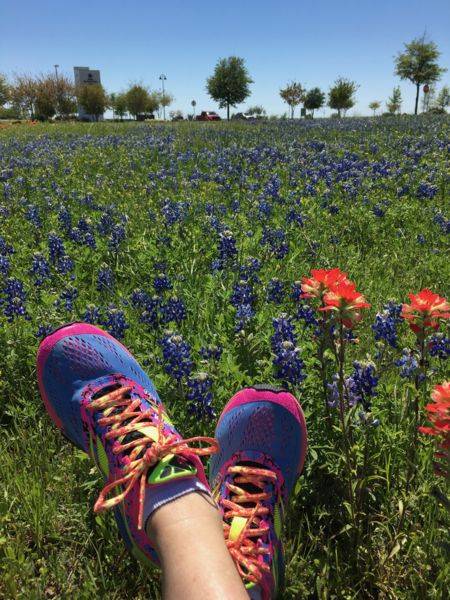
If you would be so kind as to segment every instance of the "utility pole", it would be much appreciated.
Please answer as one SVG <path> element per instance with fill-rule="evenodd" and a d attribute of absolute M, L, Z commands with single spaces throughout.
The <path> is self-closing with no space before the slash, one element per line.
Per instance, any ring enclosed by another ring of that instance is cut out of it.
<path fill-rule="evenodd" d="M 165 93 L 165 88 L 164 83 L 167 78 L 165 74 L 161 74 L 159 77 L 162 83 L 162 87 L 163 105 L 163 119 L 166 120 L 165 107 L 165 97 L 164 99 Z"/>

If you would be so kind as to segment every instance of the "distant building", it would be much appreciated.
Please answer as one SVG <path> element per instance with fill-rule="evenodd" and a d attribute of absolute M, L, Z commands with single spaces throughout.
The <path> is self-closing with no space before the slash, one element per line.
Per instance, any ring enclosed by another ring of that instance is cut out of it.
<path fill-rule="evenodd" d="M 74 67 L 75 86 L 83 85 L 96 84 L 101 84 L 100 74 L 100 70 L 93 70 L 88 67 Z M 78 117 L 83 120 L 87 120 L 94 121 L 95 119 L 93 115 L 86 113 L 82 106 L 78 105 Z M 103 120 L 103 115 L 99 116 L 99 120 Z"/>

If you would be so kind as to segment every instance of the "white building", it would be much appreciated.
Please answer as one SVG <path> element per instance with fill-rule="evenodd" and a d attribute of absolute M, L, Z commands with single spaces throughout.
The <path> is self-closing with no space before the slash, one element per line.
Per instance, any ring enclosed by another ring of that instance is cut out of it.
<path fill-rule="evenodd" d="M 100 74 L 100 70 L 93 70 L 88 67 L 74 67 L 75 86 L 83 85 L 96 84 L 101 84 Z M 78 117 L 83 120 L 87 120 L 94 121 L 95 119 L 93 116 L 86 113 L 82 106 L 78 105 Z M 103 120 L 103 115 L 99 116 L 99 120 Z"/>

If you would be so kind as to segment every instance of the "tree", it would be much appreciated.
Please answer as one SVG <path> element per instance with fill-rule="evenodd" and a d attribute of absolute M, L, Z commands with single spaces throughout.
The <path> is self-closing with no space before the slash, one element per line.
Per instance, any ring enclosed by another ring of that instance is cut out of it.
<path fill-rule="evenodd" d="M 343 110 L 345 115 L 346 111 L 354 106 L 354 95 L 358 87 L 357 83 L 345 78 L 339 77 L 334 83 L 334 84 L 329 91 L 329 98 L 328 103 L 329 107 L 338 111 L 338 117 L 341 118 Z"/>
<path fill-rule="evenodd" d="M 149 94 L 148 97 L 146 106 L 145 111 L 146 112 L 152 115 L 159 110 L 160 106 L 161 106 L 162 94 L 156 91 Z"/>
<path fill-rule="evenodd" d="M 245 64 L 244 59 L 234 56 L 218 60 L 213 75 L 207 79 L 207 91 L 213 100 L 219 103 L 220 108 L 226 107 L 227 111 L 227 121 L 230 117 L 230 106 L 234 107 L 238 104 L 243 102 L 250 94 L 249 85 L 254 82 L 250 77 Z"/>
<path fill-rule="evenodd" d="M 252 116 L 261 117 L 266 114 L 266 113 L 265 109 L 261 106 L 260 105 L 256 105 L 251 107 L 245 112 L 249 115 Z"/>
<path fill-rule="evenodd" d="M 0 73 L 0 108 L 4 106 L 8 101 L 10 97 L 10 91 L 7 79 L 4 75 Z"/>
<path fill-rule="evenodd" d="M 402 99 L 400 87 L 398 86 L 393 88 L 392 96 L 388 100 L 386 104 L 389 113 L 394 114 L 400 112 L 402 103 Z"/>
<path fill-rule="evenodd" d="M 443 86 L 436 98 L 434 102 L 434 106 L 439 109 L 443 111 L 445 111 L 447 106 L 449 106 L 450 102 L 450 90 L 448 86 Z"/>
<path fill-rule="evenodd" d="M 149 96 L 148 90 L 141 85 L 137 84 L 133 84 L 130 88 L 126 93 L 128 111 L 138 120 L 139 116 L 146 112 L 148 104 Z"/>
<path fill-rule="evenodd" d="M 280 89 L 279 93 L 282 99 L 287 103 L 290 108 L 291 114 L 291 119 L 295 118 L 294 117 L 294 113 L 295 107 L 301 103 L 304 99 L 305 92 L 300 83 L 296 82 L 292 82 L 287 84 L 285 88 Z"/>
<path fill-rule="evenodd" d="M 114 112 L 114 114 L 122 120 L 125 115 L 127 111 L 127 95 L 122 92 L 117 94 L 111 94 L 110 99 L 110 105 Z"/>
<path fill-rule="evenodd" d="M 424 84 L 431 84 L 439 80 L 442 74 L 446 69 L 440 67 L 437 62 L 440 54 L 436 44 L 431 41 L 427 42 L 424 35 L 420 38 L 413 39 L 410 43 L 405 44 L 405 52 L 399 53 L 395 59 L 395 72 L 402 80 L 408 80 L 416 86 L 416 93 L 414 114 L 417 115 L 420 90 L 420 86 Z"/>
<path fill-rule="evenodd" d="M 50 77 L 41 76 L 36 81 L 36 96 L 34 110 L 35 108 L 35 117 L 40 120 L 44 121 L 53 117 L 56 113 L 56 92 L 54 82 Z"/>
<path fill-rule="evenodd" d="M 160 106 L 164 109 L 170 105 L 174 100 L 173 96 L 170 94 L 166 92 L 160 94 L 159 98 L 159 102 Z M 164 119 L 165 117 L 165 109 L 164 111 Z"/>
<path fill-rule="evenodd" d="M 381 103 L 378 101 L 372 101 L 369 105 L 369 109 L 373 111 L 373 116 L 376 116 L 376 111 L 381 107 Z"/>
<path fill-rule="evenodd" d="M 304 101 L 304 106 L 306 109 L 311 111 L 312 117 L 314 117 L 314 111 L 321 108 L 325 102 L 325 94 L 317 86 L 307 92 Z"/>
<path fill-rule="evenodd" d="M 26 74 L 22 75 L 15 74 L 14 81 L 10 89 L 10 99 L 13 106 L 22 116 L 26 116 L 34 119 L 35 106 L 37 95 L 37 80 L 31 76 Z"/>
<path fill-rule="evenodd" d="M 50 81 L 54 91 L 55 112 L 65 119 L 76 112 L 76 97 L 75 88 L 71 80 L 64 75 L 60 74 L 58 76 L 51 74 L 46 77 Z"/>
<path fill-rule="evenodd" d="M 87 114 L 92 115 L 97 122 L 99 118 L 104 112 L 108 106 L 108 97 L 102 85 L 97 83 L 95 84 L 88 84 L 82 85 L 77 88 L 77 96 L 79 104 L 83 107 Z"/>

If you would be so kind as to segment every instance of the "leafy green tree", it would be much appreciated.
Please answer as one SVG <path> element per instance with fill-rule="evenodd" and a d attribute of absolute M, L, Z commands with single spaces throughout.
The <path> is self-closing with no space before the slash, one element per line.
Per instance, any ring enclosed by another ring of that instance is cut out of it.
<path fill-rule="evenodd" d="M 286 102 L 290 108 L 291 114 L 291 119 L 295 118 L 294 117 L 294 113 L 295 107 L 301 103 L 304 99 L 305 91 L 300 83 L 296 82 L 292 82 L 287 84 L 285 88 L 280 89 L 279 93 L 284 102 Z"/>
<path fill-rule="evenodd" d="M 13 106 L 21 116 L 34 118 L 35 110 L 35 105 L 37 97 L 37 80 L 28 74 L 23 74 L 21 75 L 15 75 L 13 84 L 10 89 L 10 100 Z"/>
<path fill-rule="evenodd" d="M 78 103 L 83 107 L 87 114 L 92 115 L 97 122 L 99 118 L 104 113 L 109 104 L 109 99 L 102 85 L 100 84 L 86 84 L 78 87 L 77 92 Z"/>
<path fill-rule="evenodd" d="M 110 105 L 113 111 L 114 115 L 120 118 L 121 121 L 127 112 L 127 97 L 125 93 L 121 92 L 122 93 L 115 93 L 110 95 Z"/>
<path fill-rule="evenodd" d="M 266 114 L 266 113 L 265 109 L 261 106 L 260 105 L 256 105 L 251 107 L 245 112 L 249 115 L 253 116 L 260 117 Z"/>
<path fill-rule="evenodd" d="M 395 60 L 395 72 L 402 80 L 408 80 L 416 86 L 416 93 L 414 114 L 417 115 L 420 90 L 420 86 L 424 84 L 431 84 L 439 80 L 441 76 L 446 70 L 440 67 L 437 61 L 440 55 L 437 45 L 431 41 L 427 42 L 424 35 L 420 38 L 413 39 L 410 43 L 405 44 L 405 51 L 398 54 Z"/>
<path fill-rule="evenodd" d="M 434 102 L 435 107 L 444 111 L 446 110 L 446 107 L 450 105 L 450 90 L 448 86 L 443 86 L 436 98 Z"/>
<path fill-rule="evenodd" d="M 55 82 L 49 77 L 42 76 L 36 80 L 35 118 L 44 121 L 53 117 L 56 113 L 56 103 L 57 105 Z"/>
<path fill-rule="evenodd" d="M 161 105 L 162 95 L 160 92 L 154 91 L 155 92 L 151 92 L 148 96 L 145 112 L 150 114 L 152 115 L 159 110 Z"/>
<path fill-rule="evenodd" d="M 165 117 L 165 108 L 167 108 L 174 100 L 173 96 L 166 92 L 165 93 L 161 93 L 159 96 L 159 102 L 160 106 L 164 109 L 164 119 Z"/>
<path fill-rule="evenodd" d="M 304 101 L 304 107 L 312 112 L 310 113 L 314 119 L 314 111 L 321 108 L 325 102 L 325 96 L 324 92 L 322 92 L 320 88 L 316 87 L 308 91 L 305 96 Z"/>
<path fill-rule="evenodd" d="M 393 89 L 392 95 L 389 98 L 386 104 L 387 110 L 388 108 L 389 113 L 394 114 L 400 112 L 402 103 L 402 99 L 400 87 L 396 85 Z"/>
<path fill-rule="evenodd" d="M 139 84 L 133 84 L 130 88 L 126 93 L 127 103 L 128 112 L 132 115 L 137 119 L 146 112 L 148 104 L 149 96 L 148 90 Z"/>
<path fill-rule="evenodd" d="M 334 83 L 334 85 L 330 88 L 329 93 L 328 106 L 333 109 L 337 110 L 339 119 L 342 115 L 343 110 L 345 116 L 346 111 L 354 106 L 355 101 L 354 96 L 358 87 L 357 83 L 345 78 L 339 77 Z"/>
<path fill-rule="evenodd" d="M 76 98 L 75 87 L 71 79 L 60 73 L 57 77 L 52 74 L 47 76 L 47 78 L 52 84 L 54 91 L 55 112 L 65 119 L 76 112 Z"/>
<path fill-rule="evenodd" d="M 4 106 L 8 101 L 10 97 L 10 90 L 6 76 L 0 73 L 0 108 Z"/>
<path fill-rule="evenodd" d="M 369 109 L 373 111 L 373 116 L 376 116 L 377 109 L 378 111 L 381 106 L 381 103 L 378 101 L 372 101 L 369 105 Z"/>
<path fill-rule="evenodd" d="M 244 59 L 234 56 L 221 59 L 217 62 L 213 75 L 207 79 L 207 91 L 213 100 L 219 103 L 220 108 L 226 107 L 227 111 L 227 119 L 230 120 L 230 106 L 234 107 L 238 104 L 243 102 L 250 94 L 249 85 L 254 82 L 250 77 L 247 69 L 245 65 Z"/>

